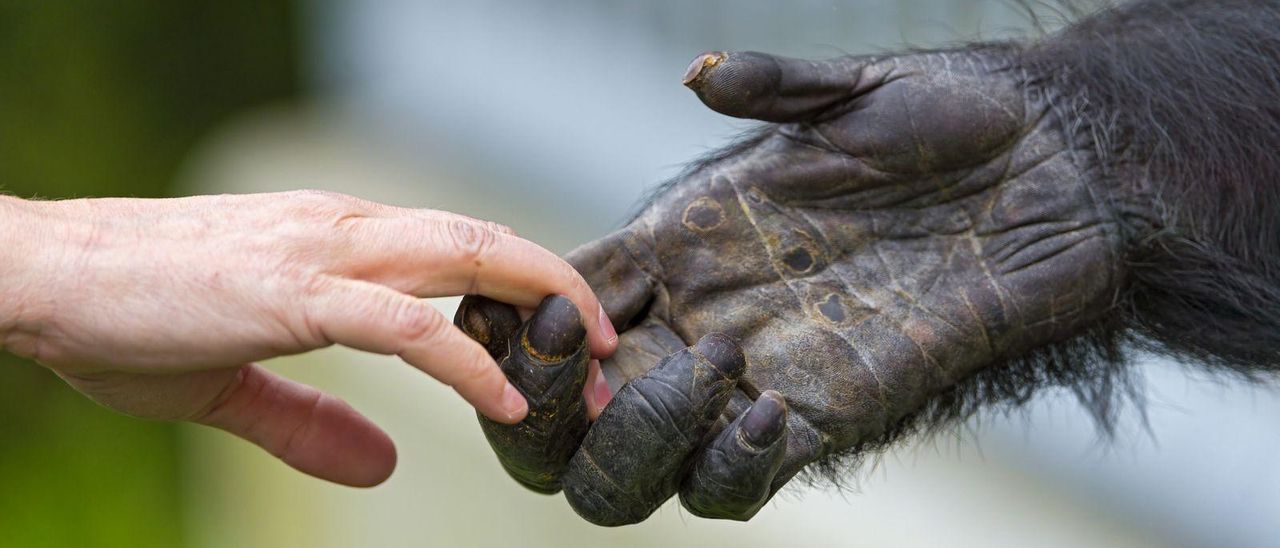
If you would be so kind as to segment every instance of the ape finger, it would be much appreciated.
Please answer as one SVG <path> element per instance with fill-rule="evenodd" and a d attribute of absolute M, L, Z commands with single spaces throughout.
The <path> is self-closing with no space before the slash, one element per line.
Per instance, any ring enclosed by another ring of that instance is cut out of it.
<path fill-rule="evenodd" d="M 523 421 L 513 425 L 503 424 L 478 415 L 482 429 L 504 468 L 518 482 L 534 491 L 549 494 L 559 491 L 561 474 L 586 433 L 588 425 L 585 403 L 582 396 L 590 356 L 586 343 L 586 333 L 576 306 L 565 296 L 551 296 L 544 299 L 527 323 L 497 344 L 498 340 L 493 338 L 518 321 L 515 310 L 508 306 L 496 306 L 477 300 L 460 309 L 455 321 L 473 337 L 488 330 L 492 342 L 486 345 L 499 361 L 502 371 L 528 401 L 529 413 Z"/>
<path fill-rule="evenodd" d="M 771 122 L 796 122 L 812 120 L 834 105 L 846 103 L 879 83 L 869 69 L 869 58 L 846 57 L 822 61 L 802 60 L 749 51 L 745 52 L 709 52 L 696 57 L 685 73 L 684 84 L 693 90 L 704 104 L 713 110 L 733 117 L 748 118 Z"/>
<path fill-rule="evenodd" d="M 484 346 L 494 360 L 500 364 L 508 355 L 510 338 L 520 327 L 522 322 L 514 306 L 481 296 L 472 295 L 463 298 L 455 315 L 454 324 L 471 338 Z"/>
<path fill-rule="evenodd" d="M 630 380 L 644 375 L 654 367 L 657 357 L 669 356 L 686 348 L 687 344 L 664 323 L 648 314 L 641 322 L 620 334 L 618 348 L 614 355 L 600 364 L 601 380 L 605 381 L 602 392 L 588 399 L 589 413 L 593 421 L 598 418 L 603 409 L 612 398 L 613 394 L 627 384 Z M 608 395 L 602 394 L 607 389 Z"/>
<path fill-rule="evenodd" d="M 745 368 L 745 361 L 738 345 L 726 335 L 712 334 L 704 337 L 694 346 L 671 355 L 651 371 L 624 386 L 605 409 L 570 462 L 564 478 L 566 498 L 575 511 L 592 523 L 608 527 L 641 522 L 677 491 L 686 460 L 703 442 L 704 437 L 719 417 Z"/>
<path fill-rule="evenodd" d="M 773 479 L 782 463 L 786 447 L 785 441 L 787 410 L 785 402 L 778 392 L 770 390 L 762 393 L 753 405 L 718 435 L 716 439 L 695 461 L 681 488 L 680 496 L 683 505 L 694 515 L 707 518 L 731 519 L 744 521 L 751 518 L 771 496 Z"/>
<path fill-rule="evenodd" d="M 584 278 L 590 287 L 594 289 L 603 309 L 619 333 L 623 332 L 651 300 L 655 283 L 653 276 L 648 273 L 655 269 L 651 247 L 643 242 L 640 231 L 627 227 L 606 237 L 579 247 L 566 255 L 566 259 Z"/>
<path fill-rule="evenodd" d="M 665 356 L 669 356 L 686 348 L 687 344 L 663 322 L 650 316 L 637 325 L 626 330 L 620 335 L 618 350 L 611 358 L 601 363 L 602 372 L 615 393 L 630 381 L 643 375 L 653 369 L 656 361 Z"/>

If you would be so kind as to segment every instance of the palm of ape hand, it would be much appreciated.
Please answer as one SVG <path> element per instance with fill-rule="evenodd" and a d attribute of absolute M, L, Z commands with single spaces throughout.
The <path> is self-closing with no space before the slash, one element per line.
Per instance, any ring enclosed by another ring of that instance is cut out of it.
<path fill-rule="evenodd" d="M 752 149 L 706 167 L 666 192 L 621 236 L 628 251 L 653 284 L 655 297 L 648 324 L 669 327 L 686 344 L 717 330 L 740 340 L 750 365 L 739 387 L 751 394 L 775 388 L 837 448 L 877 435 L 894 421 L 917 408 L 930 393 L 1003 356 L 1069 335 L 1104 309 L 1111 289 L 1109 230 L 1063 142 L 1060 131 L 1044 118 L 1045 106 L 1029 106 L 1016 79 L 990 60 L 967 51 L 894 58 L 866 65 L 849 79 L 858 96 L 815 121 L 774 126 Z M 626 363 L 621 355 L 614 364 L 631 378 L 651 366 L 651 362 Z M 572 256 L 583 272 L 598 270 L 588 251 Z"/>
<path fill-rule="evenodd" d="M 926 404 L 929 398 L 998 360 L 1069 337 L 1104 314 L 1112 296 L 1119 236 L 1044 99 L 1033 93 L 1014 63 L 1014 51 L 987 49 L 809 62 L 745 53 L 703 55 L 691 68 L 687 82 L 711 108 L 727 114 L 776 122 L 725 155 L 701 165 L 663 192 L 634 222 L 614 235 L 574 251 L 569 258 L 595 288 L 614 323 L 625 326 L 618 353 L 602 365 L 613 386 L 654 375 L 657 361 L 714 332 L 739 341 L 747 364 L 718 421 L 701 429 L 669 425 L 722 393 L 697 387 L 698 373 L 623 389 L 588 434 L 563 480 L 571 503 L 584 517 L 605 525 L 639 521 L 677 490 L 693 513 L 746 520 L 786 481 L 813 461 L 876 440 Z M 656 461 L 635 456 L 672 451 L 673 438 L 694 438 L 686 455 Z M 754 401 L 775 400 L 779 392 L 787 405 L 770 405 L 743 423 Z M 631 477 L 662 478 L 657 489 L 635 489 Z M 637 423 L 658 433 L 636 436 Z"/>

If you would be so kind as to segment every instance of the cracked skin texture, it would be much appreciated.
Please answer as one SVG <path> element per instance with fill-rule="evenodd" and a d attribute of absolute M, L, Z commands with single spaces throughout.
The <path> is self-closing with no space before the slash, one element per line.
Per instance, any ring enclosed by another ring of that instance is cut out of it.
<path fill-rule="evenodd" d="M 936 395 L 984 367 L 1037 347 L 1070 338 L 1106 314 L 1118 284 L 1120 232 L 1088 167 L 1089 161 L 1050 108 L 1051 91 L 1037 90 L 1018 66 L 1015 47 L 994 46 L 893 56 L 804 61 L 751 52 L 703 54 L 684 78 L 704 103 L 723 114 L 772 122 L 732 149 L 697 166 L 669 185 L 627 227 L 568 255 L 599 295 L 614 324 L 623 326 L 618 353 L 602 365 L 612 387 L 649 376 L 664 358 L 715 332 L 739 343 L 746 364 L 715 423 L 696 433 L 706 448 L 685 450 L 674 434 L 637 434 L 636 424 L 672 423 L 724 394 L 677 386 L 681 398 L 645 398 L 634 381 L 620 391 L 586 436 L 576 458 L 566 465 L 565 487 L 571 506 L 590 521 L 611 526 L 641 521 L 676 490 L 695 515 L 746 520 L 780 487 L 808 464 L 884 435 Z M 750 426 L 741 417 L 765 393 L 786 399 Z M 758 445 L 737 441 L 768 430 L 767 423 L 786 423 Z M 640 456 L 675 451 L 677 464 L 654 465 Z M 618 462 L 601 471 L 602 451 Z M 645 490 L 627 486 L 648 477 Z M 626 491 L 613 499 L 598 493 Z"/>

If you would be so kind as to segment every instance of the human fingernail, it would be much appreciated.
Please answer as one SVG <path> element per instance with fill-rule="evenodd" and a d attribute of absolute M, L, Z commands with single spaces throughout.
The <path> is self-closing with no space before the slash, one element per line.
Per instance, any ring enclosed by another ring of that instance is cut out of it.
<path fill-rule="evenodd" d="M 507 383 L 502 396 L 503 406 L 507 413 L 507 418 L 515 423 L 524 418 L 528 411 L 528 405 L 525 398 L 514 385 Z"/>
<path fill-rule="evenodd" d="M 606 341 L 611 344 L 617 340 L 618 336 L 616 331 L 610 319 L 601 305 L 599 308 L 599 324 L 601 332 Z"/>
<path fill-rule="evenodd" d="M 762 393 L 743 418 L 741 425 L 742 434 L 750 444 L 760 448 L 769 446 L 779 438 L 785 426 L 786 405 L 782 397 L 777 391 L 768 390 Z"/>

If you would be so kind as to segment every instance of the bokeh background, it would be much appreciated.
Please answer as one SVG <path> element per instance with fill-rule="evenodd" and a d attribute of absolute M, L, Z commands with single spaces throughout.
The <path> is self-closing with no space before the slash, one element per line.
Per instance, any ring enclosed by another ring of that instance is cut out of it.
<path fill-rule="evenodd" d="M 514 2 L 442 0 L 195 2 L 0 1 L 0 186 L 27 197 L 159 196 L 323 188 L 406 206 L 441 208 L 499 221 L 561 253 L 617 227 L 646 189 L 747 127 L 706 110 L 678 82 L 687 61 L 705 49 L 753 49 L 813 58 L 1026 33 L 1033 25 L 1016 4 L 999 0 L 767 0 Z M 642 526 L 598 529 L 576 518 L 560 498 L 529 494 L 504 477 L 463 402 L 449 390 L 392 359 L 335 349 L 269 363 L 274 370 L 339 394 L 388 429 L 399 445 L 400 467 L 385 485 L 365 491 L 339 487 L 301 476 L 245 443 L 200 427 L 137 421 L 96 407 L 39 366 L 0 354 L 0 546 L 150 547 L 403 546 L 927 546 L 1280 546 L 1280 390 L 1203 376 L 1170 361 L 1144 360 L 1145 405 L 1128 408 L 1116 441 L 1102 440 L 1068 394 L 1046 393 L 1020 413 L 981 415 L 949 436 L 899 447 L 852 477 L 844 490 L 794 486 L 746 525 L 699 520 L 668 504 Z M 457 298 L 434 301 L 451 315 Z M 1040 10 L 1052 28 L 1053 10 Z"/>

